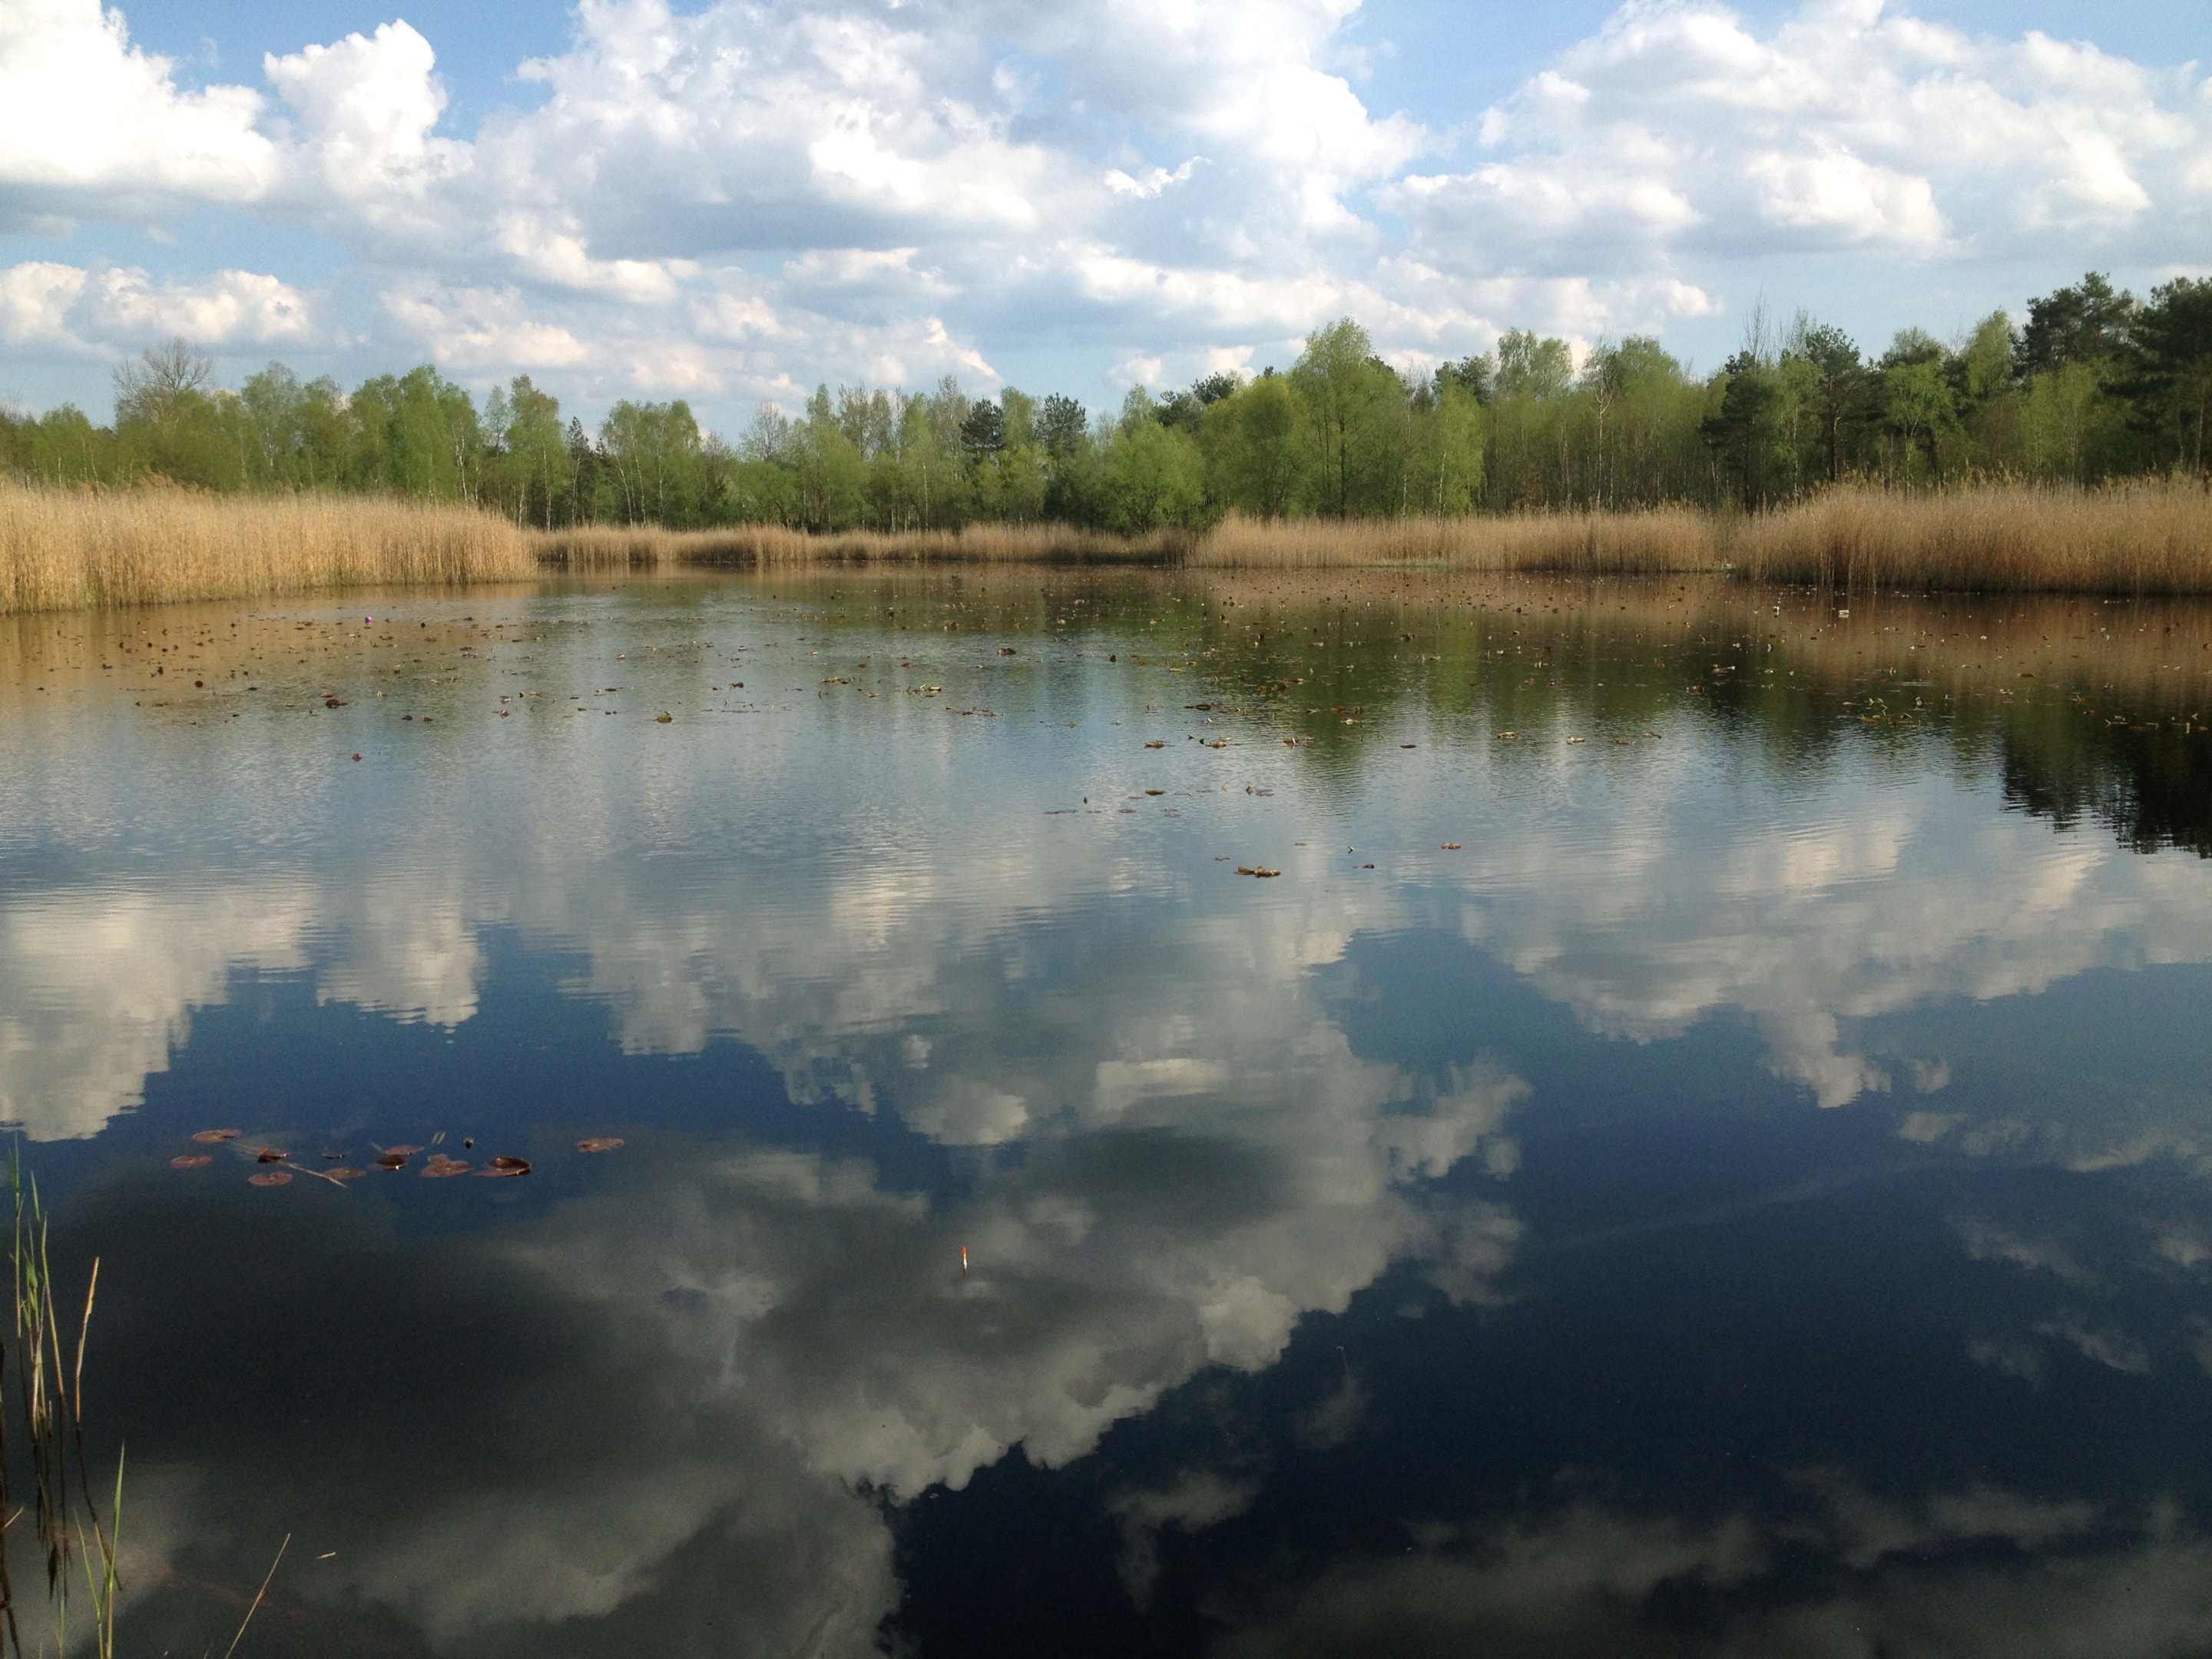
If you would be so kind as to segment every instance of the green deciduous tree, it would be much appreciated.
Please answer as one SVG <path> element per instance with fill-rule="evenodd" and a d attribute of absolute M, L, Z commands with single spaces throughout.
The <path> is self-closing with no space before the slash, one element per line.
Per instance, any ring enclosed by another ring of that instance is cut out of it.
<path fill-rule="evenodd" d="M 349 399 L 350 447 L 345 466 L 345 483 L 354 487 L 436 500 L 474 500 L 480 478 L 482 434 L 473 403 L 465 388 L 446 380 L 433 365 L 422 365 L 400 376 L 383 375 L 364 382 Z"/>
<path fill-rule="evenodd" d="M 1308 335 L 1304 353 L 1290 374 L 1291 386 L 1317 463 L 1309 473 L 1316 506 L 1327 517 L 1394 511 L 1400 506 L 1397 473 L 1404 460 L 1402 407 L 1407 390 L 1392 370 L 1375 358 L 1370 337 L 1358 324 L 1346 317 Z"/>
<path fill-rule="evenodd" d="M 614 494 L 617 514 L 623 523 L 655 523 L 684 528 L 699 522 L 707 472 L 702 433 L 687 402 L 680 399 L 665 403 L 616 402 L 599 427 L 599 445 L 607 483 Z M 827 423 L 826 394 L 823 394 L 822 422 Z"/>
<path fill-rule="evenodd" d="M 1144 527 L 1201 524 L 1230 511 L 1268 518 L 1629 507 L 1678 501 L 1761 508 L 1857 476 L 1918 489 L 1984 475 L 2092 483 L 2145 472 L 2212 471 L 2212 282 L 2179 277 L 2140 302 L 2095 273 L 2026 304 L 2024 328 L 1995 310 L 1949 344 L 1908 329 L 1871 365 L 1846 336 L 1804 315 L 1778 331 L 1759 313 L 1738 353 L 1711 376 L 1692 375 L 1651 337 L 1601 339 L 1586 350 L 1522 328 L 1424 374 L 1394 368 L 1352 318 L 1316 328 L 1287 371 L 1212 372 L 1164 395 L 1133 394 L 1118 418 L 1094 417 L 1077 398 L 1006 387 L 979 401 L 948 376 L 926 390 L 819 386 L 797 418 L 765 407 L 733 449 L 704 430 L 686 403 L 617 402 L 592 433 L 526 375 L 488 391 L 481 405 L 432 364 L 366 380 L 349 395 L 274 362 L 223 390 L 206 355 L 181 339 L 146 351 L 116 372 L 115 420 L 103 428 L 68 405 L 42 416 L 0 410 L 0 471 L 57 483 L 125 482 L 153 474 L 213 489 L 353 489 L 478 502 L 522 524 L 777 522 L 823 530 L 952 528 L 980 518 Z"/>
<path fill-rule="evenodd" d="M 1299 497 L 1299 424 L 1288 378 L 1269 374 L 1217 402 L 1209 411 L 1201 437 L 1212 496 L 1224 507 L 1261 517 L 1280 517 L 1292 511 Z"/>
<path fill-rule="evenodd" d="M 557 522 L 574 522 L 577 505 L 568 499 L 569 457 L 557 398 L 537 387 L 528 375 L 516 376 L 504 391 L 495 389 L 487 400 L 483 422 L 489 436 L 496 437 L 497 454 L 490 467 L 493 490 L 501 510 L 518 523 L 549 528 Z"/>
<path fill-rule="evenodd" d="M 1123 532 L 1139 532 L 1166 526 L 1194 526 L 1203 520 L 1206 508 L 1204 464 L 1195 437 L 1187 430 L 1167 425 L 1156 418 L 1157 407 L 1141 386 L 1128 392 L 1120 422 L 1101 459 L 1106 524 Z"/>

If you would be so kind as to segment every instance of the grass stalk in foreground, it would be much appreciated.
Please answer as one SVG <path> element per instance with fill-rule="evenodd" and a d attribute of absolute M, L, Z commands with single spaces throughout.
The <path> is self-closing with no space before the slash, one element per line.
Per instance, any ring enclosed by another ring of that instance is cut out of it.
<path fill-rule="evenodd" d="M 56 1655 L 66 1652 L 70 1554 L 78 1556 L 90 1591 L 94 1652 L 100 1659 L 113 1659 L 119 1579 L 118 1568 L 123 1468 L 119 1451 L 111 1520 L 103 1523 L 94 1500 L 82 1430 L 82 1371 L 98 1283 L 98 1259 L 93 1263 L 73 1364 L 68 1361 L 48 1253 L 48 1222 L 33 1179 L 27 1183 L 17 1149 L 11 1146 L 8 1169 L 15 1207 L 12 1257 L 15 1372 L 35 1484 L 36 1540 L 46 1558 L 48 1591 L 54 1607 Z M 0 1540 L 0 1611 L 5 1613 L 4 1632 L 18 1659 L 27 1653 L 21 1632 L 3 1540 Z M 21 1510 L 10 1510 L 7 1486 L 4 1413 L 0 1411 L 0 1525 L 12 1524 Z M 8 1355 L 0 1341 L 0 1382 L 3 1382 Z M 73 1496 L 70 1467 L 73 1453 L 77 1473 Z"/>
<path fill-rule="evenodd" d="M 223 1659 L 232 1659 L 252 1620 L 261 1603 L 287 1549 L 292 1534 L 288 1533 L 283 1540 L 270 1568 L 241 1621 L 239 1629 Z"/>

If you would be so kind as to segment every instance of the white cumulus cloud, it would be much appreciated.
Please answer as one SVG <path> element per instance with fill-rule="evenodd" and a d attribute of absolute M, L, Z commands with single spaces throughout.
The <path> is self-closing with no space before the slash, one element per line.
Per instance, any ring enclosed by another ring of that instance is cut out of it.
<path fill-rule="evenodd" d="M 104 12 L 98 0 L 9 0 L 0 9 L 0 212 L 59 210 L 136 218 L 167 200 L 237 203 L 257 201 L 271 188 L 283 167 L 279 147 L 258 126 L 265 100 L 251 88 L 219 86 L 189 94 L 175 86 L 171 60 L 131 46 L 120 12 Z"/>
<path fill-rule="evenodd" d="M 1621 272 L 1689 258 L 1845 251 L 1913 259 L 2005 252 L 2057 229 L 2110 246 L 2145 222 L 2156 206 L 2201 214 L 2206 203 L 2186 173 L 2208 140 L 2203 86 L 2191 70 L 2166 75 L 2083 44 L 2063 45 L 2034 32 L 2013 40 L 1974 36 L 1914 18 L 1877 0 L 1812 0 L 1769 34 L 1711 0 L 1631 0 L 1603 27 L 1483 116 L 1477 136 L 1483 159 L 1466 171 L 1410 174 L 1385 194 L 1415 225 L 1415 245 L 1450 269 Z"/>
<path fill-rule="evenodd" d="M 308 296 L 272 275 L 238 270 L 218 270 L 196 282 L 157 281 L 139 267 L 87 268 L 53 261 L 28 261 L 0 270 L 0 338 L 11 345 L 69 355 L 101 356 L 155 339 L 180 335 L 208 347 L 240 349 L 311 343 L 318 338 L 314 307 Z"/>
<path fill-rule="evenodd" d="M 690 387 L 757 397 L 816 380 L 969 373 L 1026 349 L 1087 350 L 1100 369 L 1279 358 L 1318 322 L 1358 314 L 1395 361 L 1416 367 L 1486 346 L 1516 321 L 1577 337 L 1667 327 L 1738 303 L 1756 261 L 1849 261 L 1860 272 L 2046 259 L 2168 267 L 2212 211 L 2212 82 L 2039 33 L 1971 34 L 1872 0 L 1810 0 L 1771 23 L 1706 0 L 1632 0 L 1488 110 L 1429 124 L 1371 106 L 1344 73 L 1352 0 L 1123 0 L 1114 5 L 929 0 L 886 9 L 844 0 L 674 8 L 665 0 L 581 0 L 564 50 L 515 67 L 537 99 L 455 131 L 433 40 L 403 20 L 263 60 L 261 84 L 190 88 L 94 0 L 0 0 L 0 227 L 179 220 L 194 208 L 252 211 L 320 234 L 331 269 L 277 275 L 319 291 L 367 272 L 379 348 L 453 340 L 457 367 L 576 369 L 587 397 Z M 3 326 L 51 336 L 59 278 L 16 268 Z M 245 301 L 229 337 L 294 340 Z M 172 285 L 210 281 L 184 253 Z"/>

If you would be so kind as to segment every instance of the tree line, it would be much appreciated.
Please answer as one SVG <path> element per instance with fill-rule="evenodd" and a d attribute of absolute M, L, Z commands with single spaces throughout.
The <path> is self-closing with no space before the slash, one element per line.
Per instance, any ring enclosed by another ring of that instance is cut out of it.
<path fill-rule="evenodd" d="M 686 402 L 620 402 L 590 431 L 526 374 L 477 401 L 431 365 L 369 379 L 350 392 L 274 362 L 234 390 L 214 387 L 210 359 L 179 340 L 117 370 L 113 422 L 100 427 L 72 404 L 36 417 L 0 410 L 0 470 L 55 483 L 125 483 L 155 477 L 211 490 L 352 490 L 477 503 L 528 526 L 654 523 L 678 529 L 763 521 L 817 530 L 950 528 L 971 521 L 1053 521 L 1124 531 L 1206 525 L 1224 514 L 1344 517 L 1689 504 L 1759 511 L 1847 478 L 1915 489 L 1984 477 L 2093 483 L 2156 472 L 2204 477 L 2212 389 L 2212 280 L 2174 279 L 2139 300 L 2097 273 L 2027 303 L 2024 325 L 2000 310 L 1950 343 L 1910 327 L 1873 358 L 1841 331 L 1802 313 L 1784 326 L 1757 314 L 1720 371 L 1699 377 L 1648 336 L 1601 342 L 1577 364 L 1566 343 L 1516 328 L 1488 352 L 1411 375 L 1378 358 L 1365 330 L 1348 318 L 1316 330 L 1289 370 L 1212 374 L 1161 397 L 1135 387 L 1115 413 L 1095 413 L 1067 396 L 971 398 L 950 376 L 927 392 L 823 385 L 796 415 L 766 406 L 734 444 L 702 428 Z"/>

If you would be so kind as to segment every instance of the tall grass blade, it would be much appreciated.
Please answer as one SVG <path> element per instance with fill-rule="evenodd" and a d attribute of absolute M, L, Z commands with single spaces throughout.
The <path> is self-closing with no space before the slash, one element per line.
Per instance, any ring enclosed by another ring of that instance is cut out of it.
<path fill-rule="evenodd" d="M 270 1567 L 247 1611 L 237 1633 L 225 1655 L 223 1659 L 232 1659 L 254 1614 L 261 1603 L 269 1585 L 289 1544 L 291 1534 L 288 1532 Z"/>

